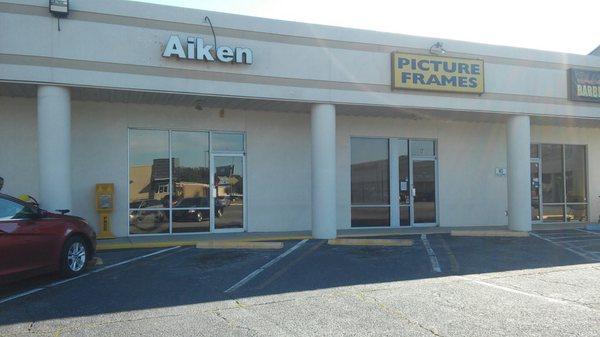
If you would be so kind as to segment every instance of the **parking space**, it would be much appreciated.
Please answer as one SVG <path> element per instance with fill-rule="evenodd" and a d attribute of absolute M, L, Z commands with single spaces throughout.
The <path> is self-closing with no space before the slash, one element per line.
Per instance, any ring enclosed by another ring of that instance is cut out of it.
<path fill-rule="evenodd" d="M 532 234 L 541 239 L 579 255 L 591 261 L 600 262 L 600 233 L 583 229 L 573 229 L 571 230 L 538 231 Z"/>
<path fill-rule="evenodd" d="M 478 336 L 482 335 L 595 336 L 600 322 L 600 264 L 555 243 L 561 240 L 576 241 L 579 247 L 594 247 L 598 234 L 560 231 L 522 238 L 451 237 L 445 234 L 401 236 L 414 242 L 412 246 L 332 246 L 323 240 L 286 241 L 281 250 L 208 250 L 186 247 L 167 250 L 131 250 L 99 252 L 105 263 L 87 276 L 49 287 L 43 285 L 57 281 L 52 278 L 40 278 L 4 288 L 0 299 L 41 287 L 37 292 L 0 304 L 0 335 L 51 335 L 72 336 L 145 335 L 335 335 Z"/>

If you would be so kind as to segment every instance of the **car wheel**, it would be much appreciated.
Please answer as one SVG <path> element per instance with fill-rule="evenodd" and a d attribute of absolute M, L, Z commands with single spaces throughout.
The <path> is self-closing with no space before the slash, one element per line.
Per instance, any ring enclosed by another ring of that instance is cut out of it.
<path fill-rule="evenodd" d="M 83 238 L 75 236 L 67 240 L 63 248 L 61 256 L 61 274 L 65 277 L 71 277 L 79 275 L 85 270 L 89 260 L 87 245 Z"/>
<path fill-rule="evenodd" d="M 196 216 L 197 218 L 197 222 L 202 222 L 204 219 L 202 213 L 199 211 L 198 211 Z"/>

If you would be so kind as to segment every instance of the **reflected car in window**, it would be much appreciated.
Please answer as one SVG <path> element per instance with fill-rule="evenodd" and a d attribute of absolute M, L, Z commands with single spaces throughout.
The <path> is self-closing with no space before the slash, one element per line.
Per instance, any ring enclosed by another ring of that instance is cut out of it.
<path fill-rule="evenodd" d="M 199 222 L 209 219 L 210 215 L 209 204 L 209 197 L 194 197 L 192 198 L 183 198 L 174 205 L 172 216 L 173 214 L 173 221 L 186 222 L 194 221 Z M 215 201 L 215 217 L 221 217 L 223 214 L 225 206 L 221 200 L 217 198 Z M 205 209 L 198 209 L 203 208 Z"/>
<path fill-rule="evenodd" d="M 154 208 L 163 208 L 164 206 L 160 200 L 149 199 L 147 200 L 140 200 L 130 203 L 129 224 L 145 231 L 160 227 L 168 218 L 165 210 L 151 209 Z"/>
<path fill-rule="evenodd" d="M 59 272 L 64 276 L 69 277 L 83 273 L 95 254 L 96 244 L 96 234 L 90 225 L 82 218 L 45 211 L 38 206 L 36 202 L 32 203 L 23 201 L 4 194 L 0 194 L 0 283 L 11 281 L 22 278 L 46 273 Z"/>

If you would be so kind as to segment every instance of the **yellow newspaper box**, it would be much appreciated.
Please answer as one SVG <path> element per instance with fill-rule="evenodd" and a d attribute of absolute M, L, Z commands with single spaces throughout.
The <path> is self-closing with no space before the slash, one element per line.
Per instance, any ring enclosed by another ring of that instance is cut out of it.
<path fill-rule="evenodd" d="M 97 238 L 100 239 L 106 239 L 115 238 L 111 231 L 112 224 L 111 223 L 111 214 L 114 208 L 114 184 L 110 183 L 106 183 L 104 184 L 96 184 L 95 199 L 97 212 L 100 214 L 100 232 Z"/>

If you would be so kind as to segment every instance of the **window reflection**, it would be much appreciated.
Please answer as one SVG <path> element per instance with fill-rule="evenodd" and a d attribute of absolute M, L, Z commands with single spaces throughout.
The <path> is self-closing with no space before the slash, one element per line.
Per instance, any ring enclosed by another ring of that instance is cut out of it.
<path fill-rule="evenodd" d="M 244 216 L 243 212 L 244 196 L 243 182 L 244 176 L 243 171 L 243 158 L 239 156 L 215 156 L 214 161 L 215 169 L 214 184 L 216 188 L 217 197 L 215 201 L 215 227 L 219 229 L 232 228 L 242 228 Z"/>
<path fill-rule="evenodd" d="M 431 140 L 411 140 L 410 143 L 410 147 L 411 155 L 416 156 L 435 156 L 435 141 Z"/>
<path fill-rule="evenodd" d="M 532 144 L 532 156 L 534 156 L 534 148 L 541 148 L 541 167 L 536 163 L 532 163 L 531 175 L 532 179 L 532 216 L 533 220 L 540 218 L 544 221 L 549 222 L 578 221 L 588 221 L 587 188 L 587 151 L 585 145 L 574 145 Z M 541 192 L 543 205 L 540 213 L 539 206 L 539 193 L 536 189 L 536 180 L 541 169 L 542 175 Z"/>
<path fill-rule="evenodd" d="M 587 202 L 586 179 L 586 150 L 585 146 L 577 145 L 565 145 L 565 164 L 566 192 L 567 202 Z"/>
<path fill-rule="evenodd" d="M 150 206 L 157 208 L 168 207 L 169 183 L 169 136 L 168 131 L 144 130 L 131 130 L 130 135 L 130 141 L 129 196 L 130 208 L 140 208 Z"/>
<path fill-rule="evenodd" d="M 581 204 L 577 204 L 573 205 L 567 205 L 567 211 L 566 220 L 570 222 L 571 221 L 575 221 L 584 222 L 588 221 L 587 212 L 587 205 Z"/>
<path fill-rule="evenodd" d="M 539 172 L 539 163 L 531 163 L 531 197 L 532 219 L 534 221 L 540 221 L 540 196 L 539 191 L 540 187 Z"/>
<path fill-rule="evenodd" d="M 237 157 L 227 166 L 232 168 L 228 175 L 222 175 L 225 166 L 215 162 L 218 177 L 222 179 L 215 183 L 218 198 L 211 198 L 210 189 L 210 165 L 211 151 L 210 146 L 211 132 L 196 132 L 129 129 L 129 225 L 131 234 L 153 234 L 160 233 L 201 232 L 210 230 L 211 209 L 211 199 L 214 204 L 215 218 L 220 221 L 215 228 L 243 228 L 243 157 Z M 237 133 L 215 133 L 212 138 L 214 149 L 224 151 L 244 151 L 244 135 Z M 224 214 L 229 214 L 229 218 L 220 219 Z"/>
<path fill-rule="evenodd" d="M 388 139 L 360 138 L 351 138 L 351 203 L 354 205 L 385 205 L 389 204 L 389 160 Z"/>
<path fill-rule="evenodd" d="M 531 158 L 539 158 L 539 144 L 531 144 L 530 147 L 530 154 Z"/>
<path fill-rule="evenodd" d="M 399 149 L 398 148 L 399 154 L 398 162 L 399 168 L 399 201 L 401 205 L 410 205 L 410 178 L 409 167 L 408 144 L 408 140 L 399 140 L 397 141 Z"/>
<path fill-rule="evenodd" d="M 137 209 L 139 210 L 130 210 L 129 215 L 129 230 L 131 234 L 146 234 L 169 233 L 169 210 Z M 144 206 L 143 202 L 141 205 Z"/>
<path fill-rule="evenodd" d="M 543 207 L 543 220 L 546 222 L 564 222 L 564 205 L 548 205 L 544 204 Z"/>
<path fill-rule="evenodd" d="M 174 193 L 173 198 L 173 208 L 179 208 L 202 207 L 210 207 L 206 201 L 206 206 L 201 206 L 202 202 L 194 202 L 194 200 L 201 200 L 209 197 L 209 174 L 210 176 L 209 161 L 210 156 L 209 147 L 209 134 L 206 132 L 172 132 L 172 140 L 173 180 Z"/>
<path fill-rule="evenodd" d="M 244 135 L 239 133 L 223 133 L 213 132 L 212 135 L 212 149 L 215 151 L 244 151 Z"/>
<path fill-rule="evenodd" d="M 563 164 L 563 158 L 562 145 L 554 145 L 542 144 L 542 189 L 543 201 L 546 203 L 557 203 L 564 202 L 564 197 Z"/>
<path fill-rule="evenodd" d="M 373 227 L 390 226 L 390 211 L 389 207 L 352 207 L 351 212 L 351 227 Z"/>

